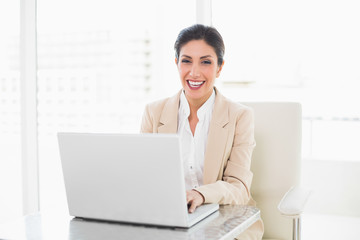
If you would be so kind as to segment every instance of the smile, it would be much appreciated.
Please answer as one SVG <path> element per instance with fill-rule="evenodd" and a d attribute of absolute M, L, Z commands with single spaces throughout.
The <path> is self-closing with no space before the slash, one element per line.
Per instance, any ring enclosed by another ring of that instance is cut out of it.
<path fill-rule="evenodd" d="M 205 82 L 206 81 L 193 81 L 187 80 L 187 82 L 190 88 L 193 89 L 197 89 L 201 87 Z"/>

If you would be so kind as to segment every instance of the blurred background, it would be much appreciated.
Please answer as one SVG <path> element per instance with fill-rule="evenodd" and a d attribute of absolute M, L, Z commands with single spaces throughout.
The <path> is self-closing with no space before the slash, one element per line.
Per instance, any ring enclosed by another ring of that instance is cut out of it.
<path fill-rule="evenodd" d="M 198 22 L 212 25 L 218 29 L 225 41 L 225 65 L 216 85 L 224 95 L 237 101 L 296 101 L 303 104 L 302 184 L 314 191 L 307 205 L 304 223 L 304 231 L 320 221 L 325 230 L 340 228 L 339 232 L 346 232 L 348 238 L 330 231 L 329 238 L 322 234 L 319 239 L 355 239 L 360 233 L 356 227 L 360 226 L 360 113 L 360 3 L 355 0 L 307 0 L 299 1 L 271 0 L 248 1 L 240 0 L 184 0 L 180 1 L 150 0 L 28 0 L 36 5 L 34 10 L 30 8 L 21 0 L 0 0 L 0 222 L 21 216 L 33 209 L 44 211 L 68 211 L 57 143 L 56 133 L 60 131 L 133 133 L 139 132 L 141 117 L 146 103 L 175 94 L 181 87 L 174 59 L 173 45 L 180 30 Z M 35 166 L 24 166 L 23 160 L 25 135 L 34 149 Z M 36 119 L 33 132 L 21 127 L 26 115 Z M 36 87 L 32 95 L 24 94 L 31 91 L 22 81 L 35 78 Z M 37 201 L 32 208 L 23 207 L 29 196 Z M 36 102 L 35 108 L 28 114 L 24 108 L 28 102 Z M 28 66 L 33 66 L 32 77 L 21 65 L 21 61 Z M 36 187 L 24 190 L 24 181 L 33 183 Z M 27 36 L 32 36 L 36 40 L 34 45 L 27 44 Z M 35 25 L 26 25 L 29 11 Z M 38 169 L 29 174 L 25 170 Z"/>

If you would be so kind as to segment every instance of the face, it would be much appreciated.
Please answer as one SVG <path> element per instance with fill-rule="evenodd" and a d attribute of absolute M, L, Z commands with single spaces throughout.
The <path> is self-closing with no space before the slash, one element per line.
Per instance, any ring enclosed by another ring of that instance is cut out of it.
<path fill-rule="evenodd" d="M 218 65 L 218 59 L 216 54 L 212 46 L 208 45 L 204 40 L 192 40 L 183 46 L 180 50 L 179 57 L 176 61 L 182 85 L 185 91 L 185 94 L 188 100 L 188 101 L 192 101 L 197 102 L 202 104 L 211 96 L 216 78 L 219 77 L 222 67 Z"/>

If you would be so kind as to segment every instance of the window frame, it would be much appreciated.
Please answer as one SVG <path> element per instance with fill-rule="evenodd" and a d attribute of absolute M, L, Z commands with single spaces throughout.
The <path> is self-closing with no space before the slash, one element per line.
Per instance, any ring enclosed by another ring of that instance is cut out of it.
<path fill-rule="evenodd" d="M 20 0 L 20 87 L 21 109 L 20 113 L 21 117 L 21 155 L 22 177 L 22 211 L 24 215 L 35 212 L 40 211 L 39 198 L 39 164 L 38 160 L 37 115 L 37 69 L 36 40 L 36 0 Z"/>

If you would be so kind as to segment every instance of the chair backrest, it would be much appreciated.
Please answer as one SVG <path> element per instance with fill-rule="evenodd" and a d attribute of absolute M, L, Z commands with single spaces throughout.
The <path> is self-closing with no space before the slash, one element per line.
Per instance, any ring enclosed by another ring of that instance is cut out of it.
<path fill-rule="evenodd" d="M 256 146 L 253 153 L 251 169 L 254 175 L 251 190 L 252 195 L 261 211 L 261 215 L 264 222 L 265 229 L 264 238 L 291 239 L 292 235 L 292 220 L 281 215 L 278 210 L 277 207 L 284 194 L 294 185 L 298 185 L 300 181 L 301 159 L 301 151 L 302 119 L 301 106 L 299 103 L 287 102 L 241 102 L 254 110 L 255 123 L 255 134 Z"/>

